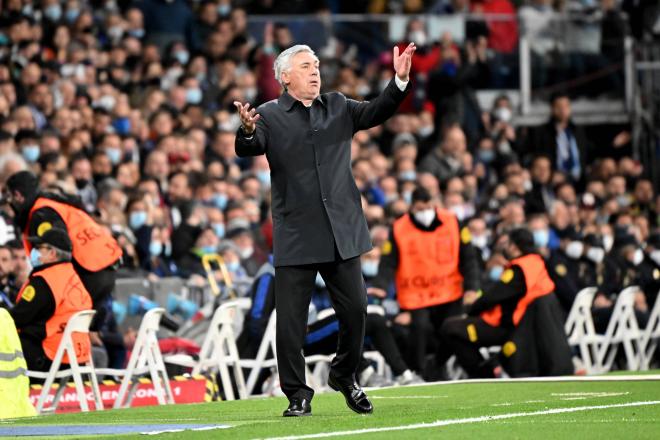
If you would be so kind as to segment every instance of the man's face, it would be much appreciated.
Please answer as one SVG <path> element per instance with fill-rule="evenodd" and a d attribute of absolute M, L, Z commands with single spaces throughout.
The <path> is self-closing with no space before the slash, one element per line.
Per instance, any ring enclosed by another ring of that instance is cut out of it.
<path fill-rule="evenodd" d="M 556 99 L 552 106 L 552 112 L 554 117 L 557 122 L 565 123 L 570 119 L 571 115 L 571 103 L 568 97 L 562 97 L 557 99 Z"/>
<path fill-rule="evenodd" d="M 321 81 L 319 67 L 319 61 L 316 56 L 308 52 L 299 52 L 290 59 L 290 69 L 282 72 L 282 78 L 290 94 L 298 99 L 311 100 L 315 99 L 320 93 Z"/>
<path fill-rule="evenodd" d="M 18 249 L 13 249 L 11 251 L 14 263 L 14 273 L 22 273 L 26 272 L 27 268 L 27 260 L 25 252 L 23 248 Z"/>
<path fill-rule="evenodd" d="M 5 277 L 12 272 L 15 265 L 12 257 L 10 249 L 6 248 L 0 248 L 0 279 Z"/>

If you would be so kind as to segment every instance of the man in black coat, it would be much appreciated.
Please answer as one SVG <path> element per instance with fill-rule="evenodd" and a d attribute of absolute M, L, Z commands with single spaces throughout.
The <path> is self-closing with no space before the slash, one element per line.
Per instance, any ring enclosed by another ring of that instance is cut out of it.
<path fill-rule="evenodd" d="M 552 97 L 551 102 L 552 117 L 547 123 L 534 129 L 530 134 L 527 144 L 527 154 L 542 155 L 550 158 L 553 168 L 565 174 L 572 182 L 581 182 L 585 174 L 585 169 L 589 159 L 589 148 L 587 139 L 582 129 L 574 124 L 571 118 L 572 112 L 570 99 L 567 95 L 558 93 Z"/>
<path fill-rule="evenodd" d="M 359 256 L 371 249 L 369 233 L 361 207 L 360 195 L 351 172 L 351 139 L 356 132 L 383 123 L 394 113 L 409 89 L 409 74 L 415 46 L 411 43 L 401 54 L 394 48 L 394 67 L 396 75 L 383 92 L 371 102 L 356 102 L 337 92 L 320 94 L 321 83 L 318 58 L 308 46 L 297 45 L 281 53 L 275 61 L 275 76 L 285 89 L 279 98 L 254 109 L 236 102 L 242 124 L 237 133 L 235 148 L 239 157 L 266 154 L 270 165 L 271 177 L 276 310 L 277 314 L 277 355 L 281 386 L 291 403 L 283 416 L 310 415 L 313 391 L 305 382 L 305 363 L 301 351 L 305 338 L 308 308 L 317 272 L 321 274 L 329 289 L 340 325 L 337 354 L 332 363 L 328 383 L 333 389 L 343 392 L 348 407 L 359 413 L 370 413 L 374 409 L 354 378 L 360 360 L 364 337 L 367 301 Z"/>

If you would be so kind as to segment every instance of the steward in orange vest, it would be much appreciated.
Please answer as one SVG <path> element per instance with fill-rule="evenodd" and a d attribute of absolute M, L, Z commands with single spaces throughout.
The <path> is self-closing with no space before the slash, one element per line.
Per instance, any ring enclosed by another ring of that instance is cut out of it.
<path fill-rule="evenodd" d="M 23 238 L 26 254 L 30 254 L 32 246 L 27 238 L 41 236 L 52 227 L 67 231 L 72 245 L 72 264 L 92 298 L 97 312 L 94 322 L 103 322 L 104 308 L 100 306 L 111 293 L 115 284 L 115 266 L 122 255 L 121 248 L 109 232 L 99 225 L 84 209 L 77 199 L 70 196 L 38 192 L 38 181 L 35 175 L 27 171 L 21 171 L 13 175 L 7 180 L 5 196 L 15 213 L 15 223 L 18 229 L 23 232 Z"/>
<path fill-rule="evenodd" d="M 377 276 L 372 281 L 372 287 L 367 289 L 368 294 L 383 297 L 390 284 L 394 281 L 397 299 L 405 321 L 409 320 L 409 345 L 411 352 L 410 367 L 421 373 L 424 371 L 429 329 L 437 334 L 446 317 L 462 314 L 461 300 L 464 292 L 480 290 L 480 274 L 476 251 L 472 245 L 469 230 L 460 228 L 456 216 L 450 211 L 434 208 L 430 195 L 426 189 L 419 187 L 413 191 L 410 212 L 396 220 L 391 230 L 389 240 L 384 246 Z M 443 363 L 448 357 L 439 346 L 437 361 Z"/>
<path fill-rule="evenodd" d="M 75 312 L 92 309 L 92 299 L 70 262 L 72 249 L 72 244 L 65 229 L 52 228 L 40 236 L 29 238 L 32 249 L 30 257 L 33 268 L 29 278 L 18 294 L 16 305 L 10 312 L 15 322 L 29 370 L 48 371 L 54 358 L 64 330 L 69 319 Z M 85 334 L 73 333 L 73 340 L 78 362 L 85 362 L 89 359 L 91 348 L 89 336 Z M 69 359 L 65 356 L 63 363 L 69 363 Z"/>
<path fill-rule="evenodd" d="M 554 292 L 555 286 L 549 275 L 543 258 L 535 251 L 533 234 L 526 229 L 516 229 L 508 234 L 509 242 L 504 244 L 505 253 L 510 262 L 497 283 L 488 291 L 466 297 L 464 303 L 470 306 L 469 317 L 448 319 L 444 324 L 441 333 L 443 342 L 450 347 L 457 357 L 459 362 L 471 377 L 493 377 L 495 365 L 492 360 L 485 361 L 479 351 L 479 347 L 501 345 L 507 341 L 512 332 L 520 323 L 530 305 L 534 300 Z M 502 349 L 504 356 L 511 356 L 506 352 L 516 349 L 505 344 Z"/>

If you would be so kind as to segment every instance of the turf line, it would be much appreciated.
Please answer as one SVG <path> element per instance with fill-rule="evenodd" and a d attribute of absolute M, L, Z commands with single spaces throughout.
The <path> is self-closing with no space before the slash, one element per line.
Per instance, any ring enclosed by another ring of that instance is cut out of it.
<path fill-rule="evenodd" d="M 660 401 L 641 401 L 618 404 L 600 405 L 565 408 L 557 408 L 539 411 L 514 413 L 458 419 L 441 420 L 431 423 L 422 423 L 407 425 L 364 429 L 348 431 L 340 431 L 311 434 L 295 436 L 275 437 L 267 438 L 270 440 L 291 440 L 356 435 L 382 432 L 397 431 L 431 428 L 452 425 L 476 423 L 515 418 L 576 412 L 603 409 L 656 405 L 660 404 Z"/>

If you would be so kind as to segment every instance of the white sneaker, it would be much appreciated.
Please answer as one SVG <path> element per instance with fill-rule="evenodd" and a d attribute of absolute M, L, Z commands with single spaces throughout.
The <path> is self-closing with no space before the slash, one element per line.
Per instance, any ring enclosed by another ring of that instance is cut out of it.
<path fill-rule="evenodd" d="M 402 386 L 402 385 L 419 384 L 425 382 L 423 378 L 415 373 L 408 369 L 398 376 L 395 377 L 394 380 L 395 385 Z"/>

